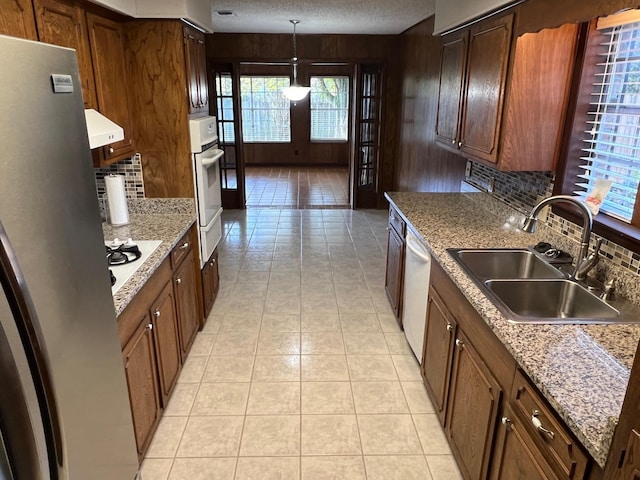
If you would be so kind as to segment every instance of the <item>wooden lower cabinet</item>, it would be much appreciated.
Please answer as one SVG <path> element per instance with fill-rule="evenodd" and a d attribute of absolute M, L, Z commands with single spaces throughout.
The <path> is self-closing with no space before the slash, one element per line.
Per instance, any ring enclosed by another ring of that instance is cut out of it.
<path fill-rule="evenodd" d="M 201 271 L 202 279 L 203 298 L 204 310 L 204 318 L 206 319 L 211 311 L 219 289 L 219 283 L 218 252 L 216 247 L 210 259 L 205 264 Z"/>
<path fill-rule="evenodd" d="M 151 318 L 147 312 L 139 321 L 139 326 L 124 348 L 123 352 L 125 373 L 129 391 L 129 396 L 139 461 L 143 457 L 161 416 L 161 406 L 157 378 L 157 367 Z"/>
<path fill-rule="evenodd" d="M 404 263 L 405 247 L 404 240 L 394 229 L 390 227 L 388 233 L 387 264 L 386 268 L 385 287 L 389 301 L 400 326 L 401 326 L 401 315 L 402 287 L 404 267 Z"/>
<path fill-rule="evenodd" d="M 559 478 L 553 472 L 536 447 L 531 438 L 519 419 L 515 415 L 508 405 L 506 405 L 501 419 L 496 438 L 491 476 L 491 480 L 510 480 L 514 479 L 527 480 L 555 480 Z"/>
<path fill-rule="evenodd" d="M 181 365 L 181 358 L 178 335 L 177 317 L 173 290 L 171 282 L 167 282 L 159 296 L 151 306 L 151 314 L 158 366 L 162 406 L 166 407 L 170 395 L 177 381 Z"/>
<path fill-rule="evenodd" d="M 183 359 L 185 358 L 190 349 L 199 328 L 198 310 L 196 290 L 196 275 L 194 255 L 192 248 L 173 275 L 173 280 L 175 292 L 180 341 L 180 348 Z"/>
<path fill-rule="evenodd" d="M 634 428 L 630 434 L 623 464 L 618 478 L 626 480 L 640 480 L 640 435 Z"/>

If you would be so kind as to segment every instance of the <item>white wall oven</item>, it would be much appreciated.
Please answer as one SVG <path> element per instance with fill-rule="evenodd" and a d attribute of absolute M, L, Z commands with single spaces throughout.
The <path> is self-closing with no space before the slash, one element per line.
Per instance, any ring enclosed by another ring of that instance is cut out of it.
<path fill-rule="evenodd" d="M 224 152 L 218 148 L 217 122 L 215 117 L 208 116 L 190 120 L 190 129 L 191 149 L 193 158 L 194 180 L 199 231 L 200 257 L 200 267 L 202 268 L 213 253 L 222 236 L 221 219 L 222 208 L 221 191 L 220 162 Z"/>

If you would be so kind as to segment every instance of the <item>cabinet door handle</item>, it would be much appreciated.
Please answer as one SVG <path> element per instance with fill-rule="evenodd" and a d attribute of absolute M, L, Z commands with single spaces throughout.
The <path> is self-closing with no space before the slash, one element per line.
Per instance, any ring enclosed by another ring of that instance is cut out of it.
<path fill-rule="evenodd" d="M 215 266 L 215 260 L 213 260 L 210 262 L 210 266 L 213 267 Z"/>
<path fill-rule="evenodd" d="M 112 154 L 114 153 L 114 149 L 113 147 L 109 147 L 109 153 Z"/>
<path fill-rule="evenodd" d="M 451 145 L 455 145 L 456 144 L 456 140 L 454 138 L 451 143 L 453 144 Z"/>
<path fill-rule="evenodd" d="M 458 350 L 463 350 L 465 346 L 463 341 L 461 341 L 458 337 L 455 342 L 457 347 L 460 349 Z"/>
<path fill-rule="evenodd" d="M 503 418 L 502 416 L 501 422 L 505 427 L 509 432 L 511 429 L 511 421 L 508 417 L 504 416 Z"/>
<path fill-rule="evenodd" d="M 190 244 L 188 243 L 190 242 L 186 242 L 178 248 L 181 250 L 183 250 L 188 248 Z"/>
<path fill-rule="evenodd" d="M 449 323 L 447 323 L 447 325 L 446 329 L 451 332 L 452 331 L 453 331 L 455 327 L 454 326 L 453 324 Z"/>
<path fill-rule="evenodd" d="M 154 324 L 150 323 L 147 325 L 147 329 L 149 330 L 153 330 L 153 325 Z"/>
<path fill-rule="evenodd" d="M 183 281 L 179 278 L 177 278 L 176 282 L 179 286 L 182 282 Z"/>
<path fill-rule="evenodd" d="M 155 318 L 159 318 L 161 314 L 162 313 L 158 310 L 156 310 L 153 314 Z"/>
<path fill-rule="evenodd" d="M 531 420 L 535 428 L 540 432 L 547 435 L 550 439 L 554 439 L 555 435 L 555 433 L 554 432 L 543 427 L 541 420 L 538 418 L 540 414 L 541 413 L 537 410 L 533 410 Z"/>
<path fill-rule="evenodd" d="M 458 142 L 458 146 L 460 149 L 462 145 L 462 141 Z"/>

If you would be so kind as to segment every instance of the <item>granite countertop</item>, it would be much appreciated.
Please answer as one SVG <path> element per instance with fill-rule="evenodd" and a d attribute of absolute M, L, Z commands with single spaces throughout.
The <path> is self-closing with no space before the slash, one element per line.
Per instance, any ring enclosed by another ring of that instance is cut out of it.
<path fill-rule="evenodd" d="M 640 325 L 512 325 L 475 284 L 447 252 L 445 248 L 527 247 L 541 241 L 557 244 L 567 240 L 540 223 L 535 235 L 522 232 L 517 228 L 524 216 L 485 193 L 416 193 L 392 192 L 385 195 L 408 223 L 408 227 L 421 237 L 434 259 L 440 264 L 471 304 L 515 358 L 517 362 L 600 466 L 604 468 L 624 398 L 635 353 L 640 337 Z"/>
<path fill-rule="evenodd" d="M 145 199 L 143 200 L 128 200 L 130 223 L 124 226 L 115 227 L 107 223 L 103 223 L 103 231 L 105 239 L 119 238 L 125 240 L 130 237 L 136 240 L 159 240 L 163 241 L 158 247 L 113 297 L 116 316 L 120 314 L 161 264 L 182 237 L 196 220 L 193 199 Z"/>

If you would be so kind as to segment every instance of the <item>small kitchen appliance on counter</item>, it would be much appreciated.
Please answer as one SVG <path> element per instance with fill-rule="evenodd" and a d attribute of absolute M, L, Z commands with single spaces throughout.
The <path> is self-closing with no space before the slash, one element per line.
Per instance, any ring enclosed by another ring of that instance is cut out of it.
<path fill-rule="evenodd" d="M 218 148 L 217 121 L 215 117 L 208 116 L 190 120 L 190 134 L 194 173 L 194 184 L 196 195 L 196 205 L 198 217 L 200 256 L 200 265 L 202 269 L 212 255 L 222 236 L 221 222 L 222 206 L 220 166 L 220 160 L 225 153 Z"/>
<path fill-rule="evenodd" d="M 0 186 L 0 406 L 0 478 L 20 480 L 135 480 L 139 469 L 129 398 L 113 300 L 105 260 L 105 247 L 88 137 L 76 54 L 74 50 L 0 35 L 0 54 L 3 64 L 0 75 L 0 136 L 2 143 Z"/>

